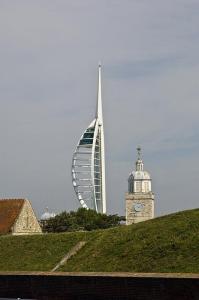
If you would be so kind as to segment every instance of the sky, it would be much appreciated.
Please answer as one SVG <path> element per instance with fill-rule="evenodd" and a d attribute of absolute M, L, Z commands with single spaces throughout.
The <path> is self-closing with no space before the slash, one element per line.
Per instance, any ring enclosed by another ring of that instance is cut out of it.
<path fill-rule="evenodd" d="M 72 156 L 79 138 L 94 117 L 97 97 L 97 76 L 98 62 L 102 62 L 102 87 L 106 159 L 107 206 L 109 214 L 125 215 L 125 195 L 129 173 L 134 169 L 137 145 L 141 145 L 144 167 L 151 174 L 153 191 L 155 195 L 155 212 L 157 216 L 181 210 L 199 207 L 198 182 L 199 178 L 199 0 L 193 0 L 76 0 L 20 0 L 14 1 L 0 0 L 0 188 L 0 198 L 28 198 L 39 217 L 47 207 L 54 212 L 76 210 L 79 206 L 71 181 L 71 166 Z"/>

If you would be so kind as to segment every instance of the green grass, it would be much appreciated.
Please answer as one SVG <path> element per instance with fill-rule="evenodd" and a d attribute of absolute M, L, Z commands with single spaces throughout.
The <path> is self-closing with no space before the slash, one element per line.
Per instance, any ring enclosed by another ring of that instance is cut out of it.
<path fill-rule="evenodd" d="M 0 271 L 15 271 L 19 270 L 28 271 L 50 271 L 63 257 L 79 240 L 84 240 L 85 233 L 77 233 L 51 234 L 36 235 L 28 236 L 0 236 Z"/>
<path fill-rule="evenodd" d="M 48 271 L 52 269 L 67 252 L 71 248 L 80 240 L 86 240 L 87 244 L 60 269 L 60 271 L 93 271 L 112 272 L 116 271 L 127 272 L 199 272 L 199 209 L 185 211 L 129 226 L 123 226 L 110 229 L 91 232 L 82 232 L 58 234 L 47 234 L 40 236 L 0 236 L 0 270 L 11 270 Z"/>

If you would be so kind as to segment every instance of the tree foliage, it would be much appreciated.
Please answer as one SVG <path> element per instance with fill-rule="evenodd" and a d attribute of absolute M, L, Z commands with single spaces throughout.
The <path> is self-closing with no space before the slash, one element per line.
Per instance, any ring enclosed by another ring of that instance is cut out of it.
<path fill-rule="evenodd" d="M 84 230 L 89 231 L 97 229 L 104 229 L 120 225 L 121 221 L 125 221 L 125 218 L 117 215 L 117 214 L 113 215 L 109 215 L 98 213 L 95 211 L 90 209 L 88 210 L 84 208 L 79 208 L 76 212 L 74 211 L 69 212 L 69 213 L 65 211 L 57 215 L 53 218 L 43 221 L 41 221 L 43 230 L 45 232 L 56 232 L 77 231 Z"/>

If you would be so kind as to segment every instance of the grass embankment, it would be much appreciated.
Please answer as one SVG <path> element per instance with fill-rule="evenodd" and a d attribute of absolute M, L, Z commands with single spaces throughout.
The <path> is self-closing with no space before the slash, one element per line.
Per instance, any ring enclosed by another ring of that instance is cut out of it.
<path fill-rule="evenodd" d="M 0 271 L 17 271 L 21 270 L 26 271 L 50 271 L 63 257 L 71 248 L 77 244 L 79 240 L 84 240 L 85 233 L 66 233 L 62 234 L 49 234 L 26 236 L 0 236 Z"/>
<path fill-rule="evenodd" d="M 129 226 L 123 226 L 110 229 L 91 232 L 86 233 L 82 232 L 59 234 L 48 234 L 40 236 L 24 236 L 19 237 L 5 236 L 0 237 L 0 270 L 29 270 L 48 271 L 52 269 L 68 251 L 80 240 L 86 240 L 87 244 L 60 269 L 60 271 L 93 271 L 112 272 L 116 271 L 127 272 L 199 272 L 199 209 L 194 210 L 185 211 Z"/>

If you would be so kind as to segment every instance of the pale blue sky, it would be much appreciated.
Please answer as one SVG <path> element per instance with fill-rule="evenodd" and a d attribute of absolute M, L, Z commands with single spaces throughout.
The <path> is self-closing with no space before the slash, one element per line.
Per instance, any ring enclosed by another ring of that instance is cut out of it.
<path fill-rule="evenodd" d="M 199 170 L 199 120 L 198 116 L 199 106 L 199 2 L 195 0 L 122 0 L 100 0 L 69 1 L 63 0 L 20 0 L 14 1 L 0 0 L 0 141 L 0 166 L 1 198 L 10 197 L 28 197 L 39 216 L 46 206 L 55 211 L 77 209 L 78 205 L 71 182 L 71 158 L 79 137 L 94 116 L 97 90 L 97 69 L 98 61 L 102 61 L 103 102 L 105 128 L 108 213 L 124 214 L 124 194 L 127 190 L 127 179 L 134 166 L 137 145 L 142 145 L 145 167 L 152 175 L 153 187 L 156 197 L 156 215 L 199 206 L 198 192 Z"/>

